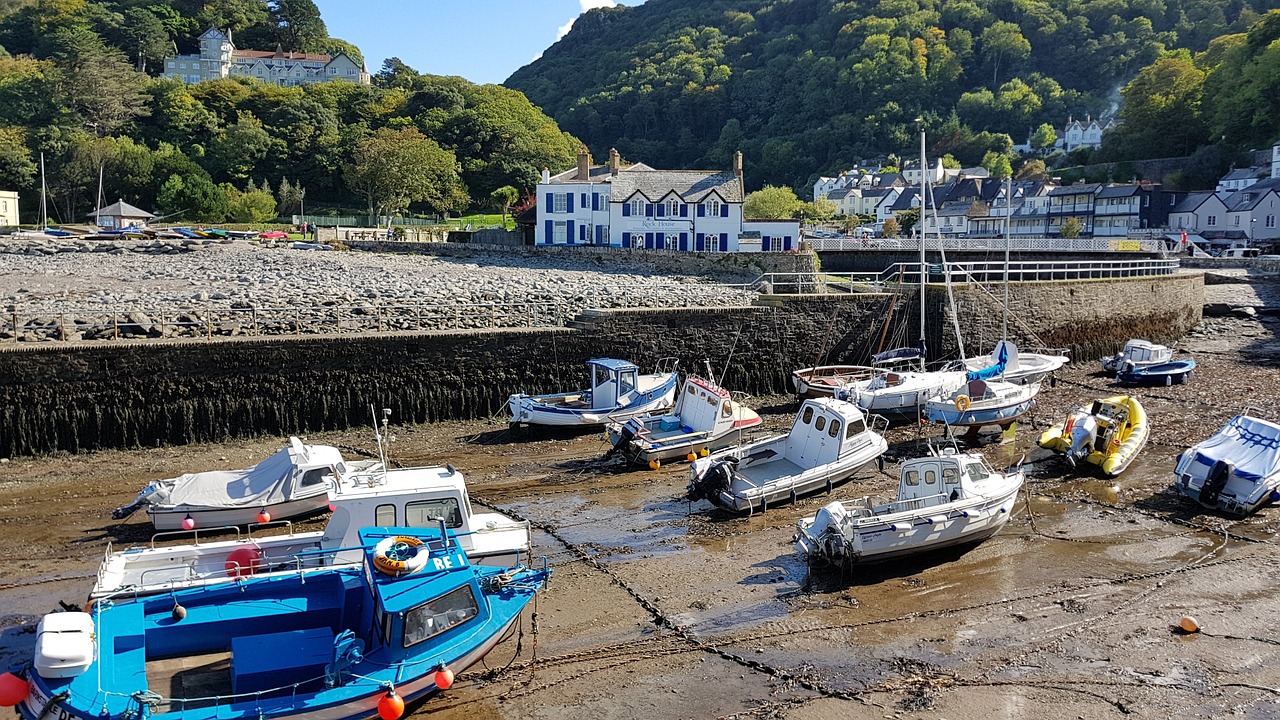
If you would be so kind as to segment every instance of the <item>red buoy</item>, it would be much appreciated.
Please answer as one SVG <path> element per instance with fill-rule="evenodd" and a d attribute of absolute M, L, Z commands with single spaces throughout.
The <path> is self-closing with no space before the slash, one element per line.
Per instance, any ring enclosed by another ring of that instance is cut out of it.
<path fill-rule="evenodd" d="M 194 529 L 196 524 L 195 520 L 188 513 L 181 523 L 182 528 L 186 531 L 190 531 Z"/>
<path fill-rule="evenodd" d="M 384 720 L 398 720 L 402 715 L 404 711 L 404 701 L 396 694 L 394 690 L 388 690 L 386 694 L 378 701 L 378 712 L 380 717 Z"/>
<path fill-rule="evenodd" d="M 437 687 L 441 690 L 447 690 L 452 686 L 454 679 L 454 672 L 446 666 L 442 666 L 434 673 L 434 681 Z"/>
<path fill-rule="evenodd" d="M 7 672 L 0 675 L 0 706 L 13 707 L 25 700 L 29 693 L 29 684 L 26 680 L 12 673 Z"/>
<path fill-rule="evenodd" d="M 265 524 L 271 522 L 271 515 L 269 511 L 264 507 L 256 516 L 257 522 L 259 524 Z"/>
<path fill-rule="evenodd" d="M 261 559 L 261 554 L 255 547 L 240 547 L 229 553 L 224 564 L 228 577 L 237 578 L 251 575 L 255 572 Z"/>

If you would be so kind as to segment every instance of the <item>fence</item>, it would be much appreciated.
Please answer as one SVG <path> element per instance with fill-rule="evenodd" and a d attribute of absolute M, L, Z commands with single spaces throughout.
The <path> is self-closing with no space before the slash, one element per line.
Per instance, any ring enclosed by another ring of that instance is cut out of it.
<path fill-rule="evenodd" d="M 499 328 L 564 326 L 581 308 L 558 302 L 517 302 L 462 305 L 428 304 L 362 305 L 328 305 L 299 307 L 123 309 L 113 311 L 65 309 L 55 313 L 44 311 L 24 311 L 15 306 L 0 319 L 0 341 L 16 342 L 186 338 L 265 337 Z"/>
<path fill-rule="evenodd" d="M 1159 238 L 1099 238 L 1013 237 L 1007 241 L 1003 238 L 948 237 L 940 239 L 932 236 L 926 240 L 926 250 L 966 250 L 1003 251 L 1008 246 L 1011 251 L 1111 252 L 1133 252 L 1158 253 L 1162 251 L 1163 240 Z M 805 241 L 816 251 L 863 250 L 919 250 L 918 238 L 862 238 L 844 237 L 836 238 L 806 237 Z"/>

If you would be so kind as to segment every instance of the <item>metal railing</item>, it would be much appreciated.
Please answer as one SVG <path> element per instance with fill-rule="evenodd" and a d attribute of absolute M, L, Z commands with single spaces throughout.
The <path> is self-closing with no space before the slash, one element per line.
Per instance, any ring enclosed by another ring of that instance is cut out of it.
<path fill-rule="evenodd" d="M 26 341 L 79 341 L 235 337 L 268 337 L 473 329 L 563 326 L 582 308 L 563 302 L 480 303 L 468 305 L 438 304 L 339 305 L 234 308 L 206 306 L 201 308 L 123 308 L 105 311 L 100 308 L 65 308 L 56 312 L 23 309 L 15 304 L 0 316 L 0 343 Z"/>
<path fill-rule="evenodd" d="M 1039 251 L 1070 252 L 1135 252 L 1156 253 L 1161 251 L 1162 240 L 1158 238 L 1108 237 L 1073 238 L 1047 237 L 1012 237 L 1007 241 L 1002 237 L 965 237 L 927 238 L 925 250 L 982 251 L 1003 251 L 1007 246 L 1014 252 Z M 915 238 L 864 238 L 842 237 L 838 238 L 806 237 L 805 241 L 816 251 L 885 250 L 904 250 L 919 251 L 919 240 Z"/>

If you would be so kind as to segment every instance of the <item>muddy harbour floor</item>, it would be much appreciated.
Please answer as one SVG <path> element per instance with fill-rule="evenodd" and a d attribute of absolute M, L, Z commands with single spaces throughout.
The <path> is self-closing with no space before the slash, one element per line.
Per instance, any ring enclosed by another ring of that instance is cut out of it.
<path fill-rule="evenodd" d="M 503 420 L 395 428 L 390 457 L 404 465 L 453 463 L 465 474 L 474 501 L 527 517 L 534 525 L 536 549 L 555 569 L 551 585 L 525 615 L 521 631 L 416 713 L 437 718 L 788 718 L 1280 718 L 1280 600 L 1280 508 L 1269 507 L 1242 521 L 1209 514 L 1169 491 L 1173 461 L 1184 448 L 1205 438 L 1247 403 L 1269 418 L 1280 417 L 1276 319 L 1212 318 L 1177 347 L 1200 363 L 1190 385 L 1136 390 L 1151 417 L 1152 438 L 1136 464 L 1116 480 L 1074 472 L 1034 445 L 1039 432 L 1074 406 L 1118 391 L 1090 359 L 1080 359 L 1047 386 L 1013 442 L 981 444 L 992 466 L 1004 467 L 1026 454 L 1029 480 L 1009 523 L 999 534 L 974 548 L 842 572 L 809 568 L 791 546 L 794 522 L 832 499 L 823 493 L 749 517 L 737 517 L 683 500 L 687 465 L 633 471 L 599 460 L 606 448 L 600 432 L 571 437 L 511 436 Z M 30 657 L 36 619 L 62 601 L 83 602 L 105 549 L 145 543 L 152 533 L 144 518 L 116 524 L 109 514 L 148 481 L 192 470 L 246 467 L 281 447 L 282 437 L 217 445 L 9 460 L 0 464 L 0 661 L 7 665 Z M 896 493 L 896 463 L 879 472 L 873 463 L 832 494 L 840 498 Z M 794 398 L 754 398 L 769 431 L 787 428 L 796 407 Z M 315 442 L 374 449 L 370 430 L 307 437 Z M 924 427 L 891 430 L 891 453 L 907 454 Z M 1204 631 L 1186 636 L 1175 625 L 1189 613 Z"/>

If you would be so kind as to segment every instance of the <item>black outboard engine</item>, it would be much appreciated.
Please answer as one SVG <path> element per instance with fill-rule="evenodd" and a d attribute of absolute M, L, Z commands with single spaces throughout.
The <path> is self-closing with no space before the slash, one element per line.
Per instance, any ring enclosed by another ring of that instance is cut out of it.
<path fill-rule="evenodd" d="M 602 460 L 609 460 L 617 453 L 628 447 L 635 436 L 635 431 L 630 422 L 622 426 L 617 443 L 610 448 L 603 457 Z"/>
<path fill-rule="evenodd" d="M 688 498 L 692 501 L 706 499 L 714 503 L 721 492 L 729 489 L 738 464 L 738 457 L 729 457 L 715 462 L 699 477 L 695 477 L 690 483 L 688 490 Z"/>
<path fill-rule="evenodd" d="M 1234 469 L 1234 465 L 1226 460 L 1217 460 L 1210 469 L 1201 489 L 1199 500 L 1202 505 L 1216 509 L 1222 492 Z"/>

